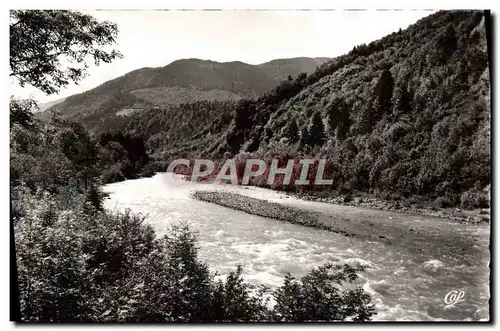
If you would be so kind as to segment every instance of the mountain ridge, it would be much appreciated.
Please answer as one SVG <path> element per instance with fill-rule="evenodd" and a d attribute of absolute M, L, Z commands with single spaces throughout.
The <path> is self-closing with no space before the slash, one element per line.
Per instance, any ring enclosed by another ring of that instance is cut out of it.
<path fill-rule="evenodd" d="M 195 101 L 199 99 L 188 93 L 180 93 L 178 88 L 194 91 L 225 91 L 221 93 L 208 93 L 209 99 L 221 101 L 255 97 L 274 87 L 289 76 L 294 76 L 301 72 L 311 72 L 329 58 L 312 58 L 300 57 L 287 59 L 277 59 L 257 65 L 248 64 L 240 61 L 222 62 L 194 58 L 176 60 L 165 66 L 156 68 L 148 67 L 137 69 L 116 78 L 103 83 L 92 89 L 68 97 L 62 102 L 51 107 L 48 111 L 53 111 L 71 119 L 86 123 L 86 117 L 109 116 L 123 109 L 143 109 Z M 167 89 L 161 94 L 156 90 L 148 91 L 148 89 L 169 88 L 177 88 L 175 93 Z"/>

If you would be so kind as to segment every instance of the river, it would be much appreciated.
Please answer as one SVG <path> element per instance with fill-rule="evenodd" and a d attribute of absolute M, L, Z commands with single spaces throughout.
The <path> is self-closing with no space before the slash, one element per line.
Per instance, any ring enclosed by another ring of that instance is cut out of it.
<path fill-rule="evenodd" d="M 105 205 L 106 209 L 121 211 L 127 209 L 147 216 L 147 222 L 154 227 L 158 235 L 166 232 L 170 225 L 185 221 L 198 234 L 201 259 L 207 262 L 211 268 L 224 275 L 241 263 L 247 281 L 256 284 L 264 284 L 274 287 L 281 285 L 284 273 L 288 272 L 297 277 L 303 276 L 311 269 L 326 262 L 360 264 L 367 268 L 361 275 L 360 284 L 371 296 L 377 313 L 372 320 L 393 321 L 439 321 L 488 319 L 489 281 L 489 226 L 484 224 L 475 226 L 420 216 L 299 200 L 274 191 L 259 188 L 196 184 L 183 181 L 172 182 L 165 180 L 165 174 L 158 174 L 153 177 L 108 184 L 102 189 L 111 194 Z M 192 190 L 227 190 L 254 197 L 301 208 L 339 214 L 356 219 L 368 219 L 372 222 L 393 222 L 397 220 L 401 224 L 413 224 L 417 228 L 430 229 L 436 233 L 458 234 L 467 240 L 465 248 L 463 242 L 454 247 L 453 241 L 444 243 L 445 249 L 439 249 L 437 241 L 416 241 L 413 246 L 410 239 L 404 244 L 388 244 L 383 241 L 361 239 L 257 216 L 196 200 L 190 197 Z M 451 291 L 464 292 L 463 301 L 445 309 L 444 297 Z M 421 246 L 429 249 L 414 249 Z"/>

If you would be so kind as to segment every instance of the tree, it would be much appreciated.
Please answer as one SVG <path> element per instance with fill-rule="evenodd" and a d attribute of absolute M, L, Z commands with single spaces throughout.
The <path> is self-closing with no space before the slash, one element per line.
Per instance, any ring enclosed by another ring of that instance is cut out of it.
<path fill-rule="evenodd" d="M 393 107 L 392 114 L 392 118 L 397 119 L 399 115 L 410 112 L 411 108 L 411 95 L 407 88 L 406 84 L 401 83 L 396 86 L 393 93 L 392 102 Z"/>
<path fill-rule="evenodd" d="M 96 143 L 81 124 L 73 122 L 69 122 L 61 121 L 62 127 L 59 136 L 59 147 L 63 153 L 71 162 L 77 175 L 79 180 L 81 180 L 85 189 L 87 189 L 89 184 L 93 178 L 98 176 L 99 170 L 97 165 L 98 161 L 98 153 Z"/>
<path fill-rule="evenodd" d="M 254 109 L 252 102 L 247 100 L 240 100 L 236 105 L 234 112 L 234 123 L 237 129 L 248 129 L 249 127 L 252 123 L 250 120 L 251 110 Z"/>
<path fill-rule="evenodd" d="M 437 38 L 436 43 L 436 49 L 439 54 L 439 58 L 440 64 L 445 63 L 451 56 L 456 49 L 458 41 L 457 34 L 455 28 L 451 22 L 446 27 L 443 32 L 441 32 Z"/>
<path fill-rule="evenodd" d="M 289 274 L 285 275 L 285 283 L 272 294 L 277 302 L 274 308 L 275 320 L 280 322 L 333 321 L 351 320 L 356 322 L 369 321 L 375 313 L 374 308 L 370 301 L 370 296 L 361 289 L 347 290 L 341 287 L 346 283 L 352 283 L 359 277 L 357 272 L 364 271 L 362 267 L 354 268 L 348 265 L 338 265 L 326 264 L 313 270 L 298 282 Z"/>
<path fill-rule="evenodd" d="M 328 129 L 331 136 L 336 136 L 338 140 L 343 140 L 349 129 L 350 124 L 349 111 L 347 106 L 343 99 L 339 98 L 335 98 L 330 105 L 327 115 Z"/>
<path fill-rule="evenodd" d="M 301 129 L 300 140 L 300 144 L 301 148 L 306 148 L 304 147 L 309 146 L 309 132 L 307 126 L 305 126 Z"/>
<path fill-rule="evenodd" d="M 321 145 L 325 142 L 325 137 L 323 121 L 319 112 L 315 112 L 311 120 L 311 123 L 308 129 L 309 137 L 309 141 L 308 145 L 312 146 L 312 147 L 316 146 Z"/>
<path fill-rule="evenodd" d="M 86 61 L 91 57 L 97 66 L 102 62 L 108 63 L 117 58 L 121 57 L 121 53 L 114 49 L 108 50 L 107 46 L 115 44 L 118 30 L 116 24 L 109 22 L 99 22 L 91 16 L 74 11 L 62 10 L 11 10 L 10 15 L 10 77 L 15 77 L 21 86 L 28 84 L 39 89 L 48 94 L 57 93 L 61 87 L 68 85 L 71 81 L 76 83 L 86 76 L 88 65 Z M 70 63 L 68 66 L 63 63 Z"/>
<path fill-rule="evenodd" d="M 370 132 L 376 123 L 381 120 L 384 114 L 392 111 L 392 101 L 394 86 L 394 80 L 389 69 L 384 69 L 378 80 L 374 90 L 374 94 L 370 101 L 370 103 L 362 107 L 358 114 L 358 119 L 354 131 L 359 134 Z"/>
<path fill-rule="evenodd" d="M 36 102 L 32 99 L 26 99 L 24 100 L 11 97 L 9 105 L 10 107 L 10 128 L 16 123 L 27 129 L 32 129 L 35 125 L 33 117 L 33 113 L 30 111 L 33 107 L 37 107 Z"/>

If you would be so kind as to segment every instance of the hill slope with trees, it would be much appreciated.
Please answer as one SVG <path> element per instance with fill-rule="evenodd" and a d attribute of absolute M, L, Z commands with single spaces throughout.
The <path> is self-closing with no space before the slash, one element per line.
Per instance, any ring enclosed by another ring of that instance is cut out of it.
<path fill-rule="evenodd" d="M 334 184 L 326 190 L 338 192 L 364 192 L 388 199 L 419 197 L 432 201 L 442 207 L 460 205 L 465 208 L 486 206 L 488 198 L 484 190 L 490 184 L 490 82 L 484 13 L 479 11 L 441 11 L 422 19 L 405 30 L 401 30 L 369 44 L 358 45 L 349 53 L 329 61 L 310 74 L 300 74 L 284 81 L 277 87 L 254 99 L 249 98 L 235 102 L 229 121 L 224 107 L 217 114 L 225 119 L 215 122 L 211 116 L 206 123 L 176 138 L 164 133 L 180 122 L 164 114 L 149 112 L 139 114 L 128 129 L 145 130 L 151 154 L 163 156 L 169 154 L 221 158 L 240 154 L 294 156 L 314 156 L 328 159 L 327 176 L 334 179 Z M 165 130 L 148 135 L 148 127 L 137 123 L 156 122 L 152 118 L 162 122 Z M 172 139 L 179 141 L 186 149 L 170 149 Z M 193 119 L 200 113 L 193 110 Z"/>

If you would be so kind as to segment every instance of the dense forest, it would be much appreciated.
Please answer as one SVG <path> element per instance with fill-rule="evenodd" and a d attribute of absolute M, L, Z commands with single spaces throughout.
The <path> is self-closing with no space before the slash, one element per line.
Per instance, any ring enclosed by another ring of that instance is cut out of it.
<path fill-rule="evenodd" d="M 312 270 L 299 280 L 288 274 L 282 286 L 275 289 L 253 287 L 244 280 L 241 266 L 220 280 L 199 257 L 196 236 L 185 224 L 175 225 L 164 237 L 157 237 L 152 227 L 144 223 L 144 218 L 130 213 L 113 213 L 103 209 L 104 193 L 99 189 L 103 183 L 141 175 L 151 161 L 146 151 L 145 137 L 149 137 L 154 130 L 161 135 L 165 130 L 148 121 L 143 123 L 146 132 L 89 132 L 83 125 L 55 115 L 47 121 L 39 121 L 31 111 L 36 105 L 36 101 L 10 98 L 10 132 L 11 290 L 11 320 L 29 322 L 241 322 L 368 321 L 375 313 L 370 295 L 354 284 L 363 268 L 334 264 L 326 264 Z M 86 73 L 85 57 L 91 55 L 97 64 L 111 61 L 120 56 L 117 51 L 107 47 L 114 46 L 118 31 L 116 25 L 110 22 L 99 22 L 89 15 L 67 10 L 12 10 L 10 14 L 10 76 L 18 80 L 21 86 L 30 85 L 52 95 L 71 82 L 78 82 Z M 213 114 L 226 104 L 201 103 L 182 106 L 187 117 L 195 117 L 194 110 L 203 107 Z M 201 117 L 191 125 L 166 132 L 169 139 L 184 130 L 201 130 L 207 118 Z M 229 125 L 232 117 L 214 116 L 214 133 Z"/>
<path fill-rule="evenodd" d="M 148 151 L 162 167 L 174 157 L 209 157 L 217 159 L 239 156 L 244 158 L 278 156 L 291 158 L 311 156 L 328 159 L 327 176 L 334 179 L 333 186 L 306 188 L 312 194 L 369 194 L 383 199 L 422 201 L 441 207 L 460 206 L 464 208 L 487 207 L 490 178 L 490 90 L 485 20 L 482 11 L 442 11 L 422 19 L 405 30 L 400 30 L 372 43 L 355 46 L 351 52 L 327 62 L 310 74 L 303 73 L 285 80 L 280 85 L 258 97 L 221 104 L 201 102 L 170 108 L 133 114 L 122 126 L 124 132 L 134 130 L 144 136 Z"/>

